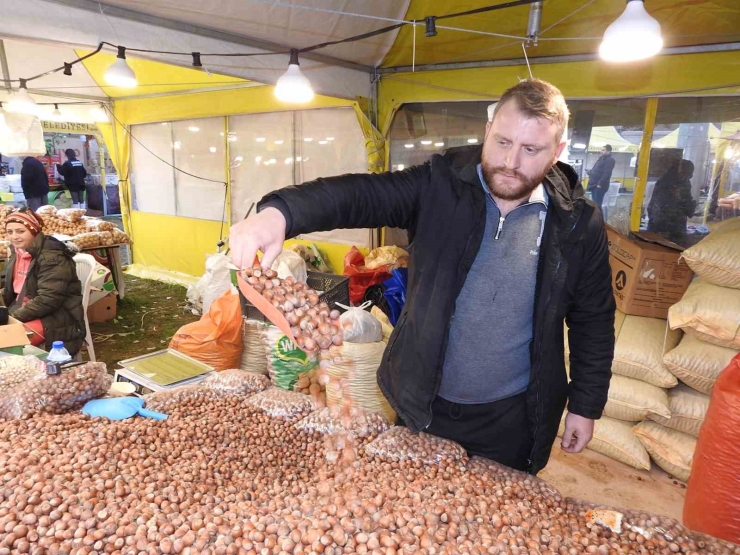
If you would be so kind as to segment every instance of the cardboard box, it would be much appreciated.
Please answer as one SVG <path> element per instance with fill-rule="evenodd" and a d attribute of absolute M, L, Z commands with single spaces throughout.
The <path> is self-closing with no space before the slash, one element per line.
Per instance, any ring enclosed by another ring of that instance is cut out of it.
<path fill-rule="evenodd" d="M 96 302 L 88 306 L 88 319 L 89 323 L 101 323 L 106 322 L 116 317 L 117 311 L 117 306 L 116 304 L 117 298 L 115 293 L 110 293 Z"/>
<path fill-rule="evenodd" d="M 21 322 L 10 316 L 8 325 L 0 326 L 0 350 L 7 353 L 19 355 L 23 355 L 24 346 L 29 345 L 30 341 L 24 326 Z"/>
<path fill-rule="evenodd" d="M 692 272 L 686 263 L 679 260 L 681 252 L 658 243 L 625 236 L 607 225 L 608 241 L 612 274 L 612 286 L 618 309 L 626 314 L 658 318 L 667 318 L 669 308 L 681 299 L 692 279 Z"/>
<path fill-rule="evenodd" d="M 103 265 L 96 261 L 96 267 L 93 273 L 90 289 L 90 295 L 89 306 L 91 306 L 107 296 L 111 293 L 116 293 L 115 286 L 112 277 L 111 271 Z"/>

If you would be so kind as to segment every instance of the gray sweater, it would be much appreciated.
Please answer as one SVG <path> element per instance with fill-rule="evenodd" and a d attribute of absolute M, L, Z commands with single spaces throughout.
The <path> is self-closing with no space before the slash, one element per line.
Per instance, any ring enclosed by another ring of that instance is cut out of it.
<path fill-rule="evenodd" d="M 489 403 L 524 392 L 527 388 L 530 370 L 530 358 L 529 345 L 532 340 L 534 301 L 539 252 L 547 210 L 548 199 L 542 184 L 533 192 L 528 202 L 516 208 L 503 218 L 486 185 L 479 164 L 478 171 L 482 186 L 486 192 L 486 221 L 485 232 L 481 247 L 457 299 L 455 313 L 451 325 L 439 396 L 449 401 L 465 404 Z"/>

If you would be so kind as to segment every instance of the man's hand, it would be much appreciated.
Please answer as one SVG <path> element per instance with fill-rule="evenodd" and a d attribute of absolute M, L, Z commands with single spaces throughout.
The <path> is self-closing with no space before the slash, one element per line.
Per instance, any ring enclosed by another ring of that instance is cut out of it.
<path fill-rule="evenodd" d="M 572 413 L 568 413 L 565 420 L 565 430 L 562 439 L 561 448 L 568 453 L 580 453 L 587 445 L 593 436 L 594 424 L 595 421 Z"/>
<path fill-rule="evenodd" d="M 231 227 L 229 240 L 232 261 L 241 269 L 252 267 L 257 251 L 264 252 L 261 261 L 262 267 L 266 269 L 270 267 L 282 250 L 286 232 L 286 221 L 279 209 L 268 207 L 258 213 Z"/>

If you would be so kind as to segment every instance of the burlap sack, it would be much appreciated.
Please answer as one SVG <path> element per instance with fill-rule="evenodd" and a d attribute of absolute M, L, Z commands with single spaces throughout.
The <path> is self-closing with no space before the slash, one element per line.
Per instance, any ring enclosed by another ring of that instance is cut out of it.
<path fill-rule="evenodd" d="M 642 381 L 618 375 L 613 375 L 610 384 L 608 399 L 603 414 L 608 417 L 629 422 L 642 421 L 650 415 L 655 415 L 667 419 L 672 415 L 669 409 L 669 397 L 664 389 Z"/>
<path fill-rule="evenodd" d="M 723 370 L 727 368 L 733 358 L 738 354 L 736 350 L 729 349 L 704 342 L 689 334 L 685 334 L 679 345 L 664 356 L 664 364 L 675 376 L 692 388 L 707 395 L 711 393 L 713 385 Z"/>
<path fill-rule="evenodd" d="M 718 231 L 714 230 L 705 238 L 695 245 L 684 251 L 682 256 L 692 270 L 699 276 L 713 284 L 725 287 L 740 289 L 740 225 L 733 226 L 722 226 Z M 736 219 L 740 222 L 740 218 Z"/>
<path fill-rule="evenodd" d="M 668 321 L 672 329 L 679 329 L 692 334 L 704 341 L 723 347 L 740 351 L 740 289 L 733 289 L 714 285 L 701 278 L 697 278 L 692 282 L 681 300 L 669 309 Z"/>
<path fill-rule="evenodd" d="M 657 465 L 673 477 L 685 482 L 689 479 L 694 452 L 696 445 L 696 438 L 681 432 L 673 430 L 651 421 L 644 421 L 633 428 L 633 432 L 638 438 Z"/>
<path fill-rule="evenodd" d="M 588 448 L 605 456 L 641 470 L 650 470 L 650 458 L 646 450 L 638 439 L 632 432 L 633 423 L 628 423 L 607 417 L 603 417 L 595 421 L 594 434 Z M 558 436 L 563 437 L 564 429 L 565 414 L 560 425 Z"/>
<path fill-rule="evenodd" d="M 352 343 L 346 342 L 340 347 L 331 347 L 329 354 L 329 364 L 326 369 L 331 381 L 326 385 L 327 407 L 340 406 L 344 392 L 342 383 L 351 397 L 353 406 L 372 412 L 380 413 L 391 423 L 396 422 L 396 415 L 381 392 L 377 382 L 377 372 L 387 345 L 383 340 L 375 343 Z"/>
<path fill-rule="evenodd" d="M 615 354 L 611 372 L 615 374 L 640 380 L 659 387 L 666 388 L 674 387 L 677 383 L 675 376 L 668 371 L 662 360 L 666 341 L 678 342 L 673 333 L 666 337 L 666 320 L 627 315 L 617 311 L 615 325 Z M 672 343 L 668 348 L 676 346 Z"/>
<path fill-rule="evenodd" d="M 664 426 L 690 435 L 698 438 L 700 429 L 705 419 L 710 400 L 709 395 L 698 392 L 684 384 L 680 384 L 675 388 L 669 390 L 668 395 L 670 414 L 669 418 L 654 413 L 650 414 L 648 418 Z"/>
<path fill-rule="evenodd" d="M 259 332 L 269 325 L 255 320 L 244 320 L 242 332 L 243 349 L 241 359 L 240 369 L 247 371 L 266 375 L 268 374 L 267 363 L 267 358 L 263 341 Z"/>

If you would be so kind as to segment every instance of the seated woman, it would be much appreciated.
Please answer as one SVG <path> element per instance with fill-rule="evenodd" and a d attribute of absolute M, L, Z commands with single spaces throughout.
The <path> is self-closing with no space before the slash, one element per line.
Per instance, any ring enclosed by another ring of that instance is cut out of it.
<path fill-rule="evenodd" d="M 80 350 L 86 335 L 85 330 L 81 285 L 77 275 L 73 254 L 60 240 L 42 234 L 43 220 L 31 210 L 24 208 L 8 215 L 6 219 L 6 233 L 11 245 L 11 253 L 5 269 L 5 286 L 3 299 L 10 315 L 23 323 L 28 331 L 33 333 L 30 339 L 32 344 L 50 350 L 54 341 L 63 341 L 70 354 L 74 357 Z"/>

